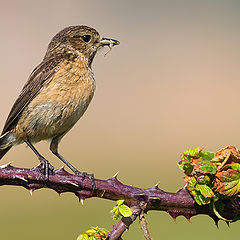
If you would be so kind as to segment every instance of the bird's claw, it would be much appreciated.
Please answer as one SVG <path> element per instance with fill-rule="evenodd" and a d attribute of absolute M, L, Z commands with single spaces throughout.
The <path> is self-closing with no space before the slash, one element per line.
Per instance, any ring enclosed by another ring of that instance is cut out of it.
<path fill-rule="evenodd" d="M 95 181 L 94 174 L 89 174 L 86 172 L 79 172 L 79 170 L 76 174 L 76 175 L 81 176 L 82 176 L 83 180 L 87 177 L 89 178 L 92 184 L 92 188 L 94 192 L 96 186 L 95 184 Z"/>
<path fill-rule="evenodd" d="M 42 157 L 40 157 L 39 160 L 41 162 L 42 168 L 44 171 L 45 175 L 45 179 L 48 180 L 49 180 L 49 172 L 53 172 L 54 168 L 49 162 L 49 161 Z"/>

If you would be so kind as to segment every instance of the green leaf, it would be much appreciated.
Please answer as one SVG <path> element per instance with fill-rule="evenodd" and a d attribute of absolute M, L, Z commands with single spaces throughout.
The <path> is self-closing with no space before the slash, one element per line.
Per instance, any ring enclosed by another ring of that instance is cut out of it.
<path fill-rule="evenodd" d="M 212 201 L 208 198 L 204 197 L 201 193 L 197 191 L 197 197 L 198 195 L 199 202 L 200 202 L 202 203 L 198 205 L 203 205 L 208 204 Z"/>
<path fill-rule="evenodd" d="M 104 240 L 108 238 L 108 233 L 106 229 L 104 228 L 99 228 L 97 233 L 96 234 L 97 239 L 103 239 Z"/>
<path fill-rule="evenodd" d="M 94 229 L 90 229 L 86 231 L 86 234 L 89 235 L 87 236 L 92 235 L 96 233 L 96 230 Z"/>
<path fill-rule="evenodd" d="M 197 177 L 197 181 L 199 184 L 203 184 L 208 185 L 210 184 L 210 177 L 207 175 L 201 175 Z"/>
<path fill-rule="evenodd" d="M 185 151 L 184 151 L 181 157 L 182 160 L 189 160 L 189 161 L 193 158 L 198 158 L 199 153 L 202 151 L 202 148 L 198 147 L 193 149 L 189 149 Z"/>
<path fill-rule="evenodd" d="M 187 183 L 187 188 L 190 192 L 191 191 L 195 190 L 195 186 L 197 182 L 198 181 L 194 178 L 196 177 L 186 177 L 185 180 Z"/>
<path fill-rule="evenodd" d="M 193 196 L 195 201 L 198 205 L 202 205 L 201 195 L 200 192 L 194 190 L 192 191 L 191 192 L 192 197 Z"/>
<path fill-rule="evenodd" d="M 82 234 L 78 236 L 77 240 L 88 240 L 89 239 L 87 234 Z"/>
<path fill-rule="evenodd" d="M 192 173 L 193 169 L 193 167 L 190 162 L 182 161 L 180 161 L 178 165 L 178 168 L 179 166 L 180 170 L 183 170 L 186 175 L 190 175 Z"/>
<path fill-rule="evenodd" d="M 212 190 L 209 186 L 205 185 L 197 184 L 196 186 L 196 190 L 200 191 L 201 194 L 206 198 L 211 198 L 215 196 Z"/>
<path fill-rule="evenodd" d="M 224 195 L 231 196 L 238 194 L 240 191 L 240 172 L 236 170 L 232 169 L 228 169 L 227 171 L 221 172 L 220 172 L 216 174 L 217 178 L 216 182 L 214 186 L 218 192 Z"/>
<path fill-rule="evenodd" d="M 240 171 L 240 164 L 238 163 L 233 163 L 235 164 L 231 164 L 231 168 L 238 171 L 239 173 Z"/>
<path fill-rule="evenodd" d="M 113 209 L 112 211 L 111 209 L 111 213 L 113 214 L 112 218 L 114 219 L 118 219 L 120 217 L 119 206 L 115 206 Z"/>
<path fill-rule="evenodd" d="M 91 236 L 87 239 L 90 240 L 101 240 L 99 239 L 95 236 Z"/>
<path fill-rule="evenodd" d="M 199 157 L 200 157 L 206 160 L 211 160 L 215 157 L 215 153 L 211 152 L 201 152 L 199 153 Z"/>
<path fill-rule="evenodd" d="M 216 174 L 217 170 L 217 169 L 211 162 L 207 160 L 202 160 L 204 161 L 199 161 L 197 164 L 201 172 L 204 173 Z"/>
<path fill-rule="evenodd" d="M 132 213 L 131 210 L 128 206 L 124 205 L 120 205 L 119 208 L 119 210 L 122 216 L 126 217 L 130 217 Z"/>
<path fill-rule="evenodd" d="M 117 203 L 117 205 L 122 205 L 123 204 L 125 200 L 118 200 Z"/>
<path fill-rule="evenodd" d="M 202 205 L 202 202 L 200 196 L 199 198 L 200 195 L 196 193 L 194 197 L 194 199 L 198 205 Z"/>

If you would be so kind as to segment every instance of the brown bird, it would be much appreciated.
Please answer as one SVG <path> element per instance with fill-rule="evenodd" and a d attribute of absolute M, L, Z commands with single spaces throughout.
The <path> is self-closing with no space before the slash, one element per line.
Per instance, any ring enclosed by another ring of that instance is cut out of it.
<path fill-rule="evenodd" d="M 37 150 L 32 144 L 44 140 L 51 139 L 50 150 L 76 174 L 86 176 L 86 173 L 81 173 L 58 153 L 58 144 L 63 137 L 83 115 L 93 97 L 95 89 L 95 83 L 94 74 L 91 67 L 93 59 L 97 51 L 104 46 L 108 46 L 111 49 L 114 45 L 118 45 L 119 41 L 113 39 L 101 38 L 99 34 L 95 29 L 85 26 L 71 26 L 64 29 L 55 35 L 48 46 L 46 54 L 42 62 L 34 69 L 12 108 L 4 126 L 0 139 L 0 159 L 9 151 L 12 146 L 25 142 L 33 151 L 37 156 L 45 170 L 46 179 L 48 179 L 49 170 L 54 170 L 50 164 Z M 93 180 L 93 175 L 88 174 Z"/>

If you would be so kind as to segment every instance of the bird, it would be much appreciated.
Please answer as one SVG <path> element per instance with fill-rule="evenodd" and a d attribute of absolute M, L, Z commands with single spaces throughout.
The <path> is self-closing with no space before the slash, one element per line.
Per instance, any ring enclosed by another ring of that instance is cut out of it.
<path fill-rule="evenodd" d="M 119 41 L 109 38 L 101 38 L 100 35 L 94 28 L 82 25 L 66 27 L 55 35 L 50 42 L 45 55 L 41 63 L 33 70 L 13 106 L 8 116 L 0 136 L 0 160 L 14 146 L 25 142 L 38 158 L 44 171 L 46 179 L 50 178 L 48 173 L 54 169 L 52 165 L 38 151 L 33 144 L 45 140 L 50 140 L 50 151 L 65 164 L 76 174 L 84 177 L 87 176 L 94 180 L 93 174 L 88 174 L 85 172 L 80 172 L 61 155 L 59 154 L 58 147 L 61 140 L 83 115 L 92 99 L 96 88 L 94 73 L 92 69 L 92 62 L 98 50 L 105 46 L 112 47 L 121 43 Z"/>

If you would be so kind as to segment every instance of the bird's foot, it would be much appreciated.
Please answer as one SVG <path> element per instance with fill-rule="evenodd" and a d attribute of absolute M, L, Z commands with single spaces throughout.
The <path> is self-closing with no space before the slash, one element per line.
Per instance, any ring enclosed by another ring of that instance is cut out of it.
<path fill-rule="evenodd" d="M 49 172 L 53 172 L 54 168 L 49 162 L 48 160 L 47 160 L 43 157 L 39 157 L 39 161 L 41 162 L 42 168 L 44 171 L 45 175 L 45 179 L 48 180 L 49 180 Z"/>
<path fill-rule="evenodd" d="M 94 174 L 89 174 L 86 172 L 79 172 L 78 170 L 73 172 L 75 173 L 75 174 L 79 176 L 82 176 L 83 177 L 83 181 L 87 176 L 90 180 L 92 185 L 93 192 L 95 190 L 96 184 L 95 186 L 95 181 Z"/>

